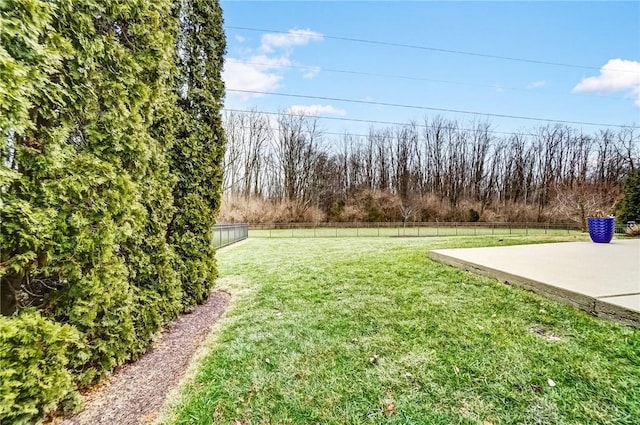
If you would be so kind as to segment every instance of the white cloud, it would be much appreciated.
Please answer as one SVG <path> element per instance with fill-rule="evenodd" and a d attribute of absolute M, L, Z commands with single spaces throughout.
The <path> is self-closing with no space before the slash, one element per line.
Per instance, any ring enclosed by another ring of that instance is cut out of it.
<path fill-rule="evenodd" d="M 283 76 L 268 71 L 268 67 L 253 64 L 235 60 L 228 60 L 225 64 L 222 76 L 227 88 L 232 89 L 238 89 L 252 91 L 272 91 L 278 87 Z M 259 97 L 263 95 L 256 93 L 240 93 L 231 91 L 226 95 L 231 96 L 238 97 L 244 100 L 253 97 Z"/>
<path fill-rule="evenodd" d="M 231 98 L 237 98 L 244 100 L 251 98 L 265 96 L 259 93 L 251 93 L 235 92 L 230 90 L 261 91 L 268 92 L 279 88 L 285 74 L 286 68 L 292 65 L 290 58 L 293 52 L 293 47 L 305 45 L 312 41 L 318 41 L 323 39 L 322 34 L 308 29 L 291 29 L 288 33 L 280 34 L 266 34 L 262 36 L 260 48 L 250 48 L 245 44 L 243 48 L 237 49 L 236 57 L 227 58 L 222 76 L 228 89 L 227 96 Z M 313 67 L 304 72 L 303 77 L 307 79 L 312 79 L 320 72 L 320 67 Z M 236 36 L 237 42 L 242 43 L 247 40 L 241 36 Z M 280 48 L 285 49 L 274 54 L 274 48 Z"/>
<path fill-rule="evenodd" d="M 301 115 L 308 116 L 318 116 L 322 114 L 326 114 L 343 116 L 347 114 L 347 110 L 335 108 L 331 105 L 319 105 L 316 104 L 312 105 L 293 105 L 288 108 L 285 112 L 289 114 Z"/>
<path fill-rule="evenodd" d="M 273 52 L 275 48 L 288 48 L 290 47 L 306 45 L 313 41 L 323 41 L 323 35 L 310 29 L 292 29 L 285 33 L 270 33 L 262 35 L 261 44 L 261 50 L 268 53 Z"/>
<path fill-rule="evenodd" d="M 228 58 L 225 62 L 225 67 L 223 73 L 223 78 L 228 89 L 238 89 L 252 91 L 272 91 L 278 88 L 283 76 L 273 71 L 290 65 L 291 61 L 286 57 L 270 57 L 261 54 L 251 56 L 246 59 Z M 257 93 L 242 93 L 229 91 L 227 96 L 238 97 L 244 100 L 253 97 L 260 97 L 265 95 Z"/>
<path fill-rule="evenodd" d="M 271 57 L 262 54 L 250 56 L 245 62 L 251 63 L 255 65 L 264 69 L 278 69 L 282 67 L 286 67 L 291 65 L 291 61 L 287 56 Z"/>
<path fill-rule="evenodd" d="M 235 40 L 240 43 L 242 43 L 246 40 L 245 37 L 244 37 L 240 35 L 235 35 Z"/>
<path fill-rule="evenodd" d="M 314 66 L 315 67 L 310 67 L 308 71 L 307 72 L 303 74 L 303 78 L 306 79 L 312 79 L 316 77 L 319 73 L 321 69 L 320 67 Z"/>
<path fill-rule="evenodd" d="M 534 81 L 530 83 L 527 87 L 528 88 L 537 88 L 542 87 L 546 85 L 546 81 L 544 80 L 540 80 L 538 81 Z"/>
<path fill-rule="evenodd" d="M 574 92 L 596 92 L 601 93 L 626 92 L 629 97 L 633 97 L 635 106 L 640 108 L 640 62 L 620 59 L 612 59 L 600 69 L 600 75 L 582 79 L 572 90 Z"/>

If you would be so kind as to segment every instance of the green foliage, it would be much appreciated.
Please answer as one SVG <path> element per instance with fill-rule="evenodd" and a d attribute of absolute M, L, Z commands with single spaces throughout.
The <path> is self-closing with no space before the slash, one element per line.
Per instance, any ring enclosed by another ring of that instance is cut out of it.
<path fill-rule="evenodd" d="M 617 221 L 623 224 L 629 221 L 633 221 L 640 222 L 640 169 L 636 169 L 630 171 L 625 182 L 623 190 L 623 197 L 617 206 Z"/>
<path fill-rule="evenodd" d="M 26 310 L 16 317 L 0 317 L 0 416 L 4 423 L 23 424 L 33 423 L 33 418 L 38 417 L 57 407 L 60 402 L 73 395 L 74 386 L 72 374 L 67 367 L 72 350 L 80 344 L 78 332 L 68 325 L 61 325 L 43 317 L 35 310 Z"/>
<path fill-rule="evenodd" d="M 222 128 L 220 112 L 224 90 L 221 74 L 226 43 L 222 26 L 222 13 L 218 2 L 205 0 L 187 0 L 182 2 L 180 13 L 181 30 L 178 83 L 176 89 L 179 94 L 178 104 L 180 109 L 176 138 L 171 155 L 171 167 L 178 180 L 174 190 L 174 200 L 175 214 L 170 226 L 170 240 L 176 248 L 183 291 L 183 305 L 187 308 L 201 302 L 207 297 L 216 277 L 214 250 L 211 243 L 211 231 L 219 208 L 225 140 Z"/>
<path fill-rule="evenodd" d="M 468 221 L 471 222 L 478 222 L 480 218 L 480 215 L 478 211 L 472 208 L 471 207 L 468 211 Z"/>
<path fill-rule="evenodd" d="M 10 131 L 20 133 L 30 126 L 29 113 L 34 105 L 34 97 L 43 91 L 54 92 L 57 87 L 48 87 L 49 80 L 56 72 L 63 54 L 62 41 L 58 35 L 51 31 L 52 14 L 56 7 L 54 3 L 37 0 L 6 0 L 0 3 L 0 25 L 2 36 L 0 48 L 0 128 L 5 137 Z M 3 137 L 0 141 L 4 158 L 6 154 L 6 139 Z"/>
<path fill-rule="evenodd" d="M 382 221 L 383 215 L 380 209 L 379 205 L 374 198 L 372 192 L 365 192 L 361 198 L 363 204 L 363 208 L 365 213 L 365 221 L 370 222 L 377 222 Z"/>
<path fill-rule="evenodd" d="M 143 353 L 162 326 L 195 303 L 207 299 L 216 275 L 211 233 L 219 202 L 224 138 L 219 113 L 224 90 L 220 77 L 224 47 L 221 12 L 218 3 L 196 2 L 121 0 L 63 0 L 52 2 L 37 0 L 8 0 L 0 4 L 0 155 L 0 188 L 2 192 L 0 230 L 0 314 L 18 316 L 4 321 L 22 320 L 29 305 L 46 317 L 42 323 L 66 323 L 81 343 L 52 369 L 42 368 L 53 395 L 33 392 L 28 404 L 20 395 L 21 387 L 6 387 L 6 398 L 17 401 L 0 412 L 0 422 L 28 421 L 55 407 L 58 400 L 76 387 L 87 385 L 120 364 Z M 178 59 L 178 40 L 187 40 L 187 55 Z M 66 370 L 68 381 L 58 379 L 57 365 Z M 190 91 L 180 99 L 178 95 L 186 83 Z M 30 353 L 20 360 L 31 361 Z"/>

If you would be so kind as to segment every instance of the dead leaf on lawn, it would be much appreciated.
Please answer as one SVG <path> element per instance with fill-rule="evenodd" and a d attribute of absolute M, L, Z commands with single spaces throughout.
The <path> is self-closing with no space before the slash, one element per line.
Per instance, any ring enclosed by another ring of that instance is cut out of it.
<path fill-rule="evenodd" d="M 395 401 L 392 394 L 388 393 L 386 397 L 383 401 L 384 411 L 385 414 L 389 416 L 395 413 L 396 412 L 396 408 Z"/>
<path fill-rule="evenodd" d="M 561 342 L 564 340 L 558 336 L 551 331 L 550 331 L 539 326 L 534 326 L 529 330 L 533 333 L 543 338 L 548 341 L 553 342 Z"/>

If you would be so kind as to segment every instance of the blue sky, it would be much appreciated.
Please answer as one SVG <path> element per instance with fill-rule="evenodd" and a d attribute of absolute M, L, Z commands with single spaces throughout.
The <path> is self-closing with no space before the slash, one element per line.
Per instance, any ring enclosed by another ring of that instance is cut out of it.
<path fill-rule="evenodd" d="M 465 123 L 475 120 L 488 121 L 497 131 L 532 130 L 546 123 L 487 115 L 510 115 L 560 120 L 640 126 L 640 2 L 475 2 L 253 1 L 222 0 L 228 47 L 224 76 L 228 90 L 225 107 L 273 112 L 291 110 L 319 115 L 322 129 L 333 132 L 366 133 L 372 124 L 348 121 L 352 119 L 399 122 L 418 121 L 438 115 Z M 572 65 L 560 66 L 430 50 L 339 40 L 331 37 L 351 38 Z M 476 112 L 480 115 L 344 102 L 335 99 L 344 99 Z M 233 89 L 333 98 L 334 100 L 300 98 L 232 92 Z M 598 130 L 598 126 L 571 124 L 587 132 Z M 238 29 L 231 27 L 243 27 L 269 31 Z M 377 75 L 351 74 L 334 70 Z M 331 117 L 345 119 L 341 121 L 326 119 Z"/>

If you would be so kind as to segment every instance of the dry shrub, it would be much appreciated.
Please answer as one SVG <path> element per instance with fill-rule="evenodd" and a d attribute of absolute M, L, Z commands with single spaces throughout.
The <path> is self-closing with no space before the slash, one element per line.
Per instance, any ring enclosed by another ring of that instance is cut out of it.
<path fill-rule="evenodd" d="M 502 219 L 500 221 L 517 223 L 528 222 L 537 222 L 541 218 L 536 206 L 532 205 L 527 205 L 520 203 L 510 203 L 502 206 L 497 210 Z"/>
<path fill-rule="evenodd" d="M 427 195 L 417 199 L 417 207 L 416 218 L 420 221 L 427 222 L 444 221 L 446 216 L 447 207 L 445 202 L 444 202 L 438 197 L 434 195 Z"/>
<path fill-rule="evenodd" d="M 234 197 L 225 197 L 222 202 L 218 218 L 218 222 L 231 223 L 241 222 L 248 223 L 277 223 L 300 222 L 311 222 L 315 223 L 324 221 L 327 215 L 319 209 L 311 206 L 289 201 L 270 201 L 255 197 L 250 198 Z"/>
<path fill-rule="evenodd" d="M 499 222 L 503 220 L 501 215 L 495 210 L 491 208 L 486 208 L 482 211 L 480 221 L 489 222 Z"/>
<path fill-rule="evenodd" d="M 327 215 L 319 209 L 299 202 L 289 201 L 281 201 L 277 202 L 271 203 L 270 212 L 271 212 L 269 220 L 261 222 L 265 223 L 269 222 L 278 223 L 289 223 L 293 222 L 316 223 L 325 221 Z"/>
<path fill-rule="evenodd" d="M 468 216 L 468 212 L 459 206 L 456 207 L 448 206 L 447 205 L 444 216 L 444 221 L 451 222 L 463 222 L 467 221 Z"/>
<path fill-rule="evenodd" d="M 454 208 L 450 208 L 450 212 L 452 220 L 449 221 L 469 222 L 482 221 L 486 221 L 482 207 L 482 203 L 475 201 L 462 201 L 458 206 Z"/>
<path fill-rule="evenodd" d="M 383 220 L 381 221 L 402 221 L 401 211 L 402 205 L 402 199 L 397 195 L 384 191 L 382 192 L 374 192 L 374 200 L 380 210 Z"/>
<path fill-rule="evenodd" d="M 362 213 L 360 221 L 373 222 L 401 221 L 401 214 L 402 202 L 399 196 L 385 191 L 371 190 L 367 189 L 359 192 L 351 199 L 347 202 L 347 206 L 354 206 L 360 209 Z"/>
<path fill-rule="evenodd" d="M 247 198 L 227 196 L 223 198 L 218 216 L 218 222 L 231 223 L 241 222 L 254 223 L 262 223 L 268 216 L 271 209 L 270 203 L 260 198 Z"/>
<path fill-rule="evenodd" d="M 338 221 L 343 222 L 362 222 L 365 216 L 364 212 L 362 210 L 359 206 L 355 205 L 346 205 L 342 210 L 338 216 L 336 217 Z"/>
<path fill-rule="evenodd" d="M 329 216 L 318 208 L 298 202 L 265 200 L 260 198 L 225 197 L 222 202 L 217 222 L 279 223 L 298 222 L 318 223 L 328 220 L 340 222 L 402 222 L 402 201 L 399 196 L 389 192 L 366 189 L 358 192 L 346 200 L 335 203 Z M 558 223 L 567 221 L 567 216 L 561 208 L 550 204 L 540 215 L 536 205 L 526 205 L 522 203 L 510 203 L 482 208 L 481 203 L 473 201 L 461 201 L 457 207 L 450 207 L 448 200 L 434 195 L 426 195 L 414 199 L 405 205 L 413 209 L 411 220 L 426 222 L 467 222 L 471 220 L 471 209 L 480 213 L 480 222 L 545 222 Z"/>
<path fill-rule="evenodd" d="M 416 217 L 419 221 L 428 222 L 442 221 L 447 222 L 466 222 L 473 221 L 471 210 L 478 212 L 480 221 L 487 221 L 488 219 L 486 214 L 482 207 L 481 203 L 470 201 L 463 201 L 458 205 L 454 207 L 449 204 L 448 200 L 440 198 L 434 195 L 427 195 L 417 199 L 417 210 Z M 493 217 L 496 214 L 489 214 Z"/>

